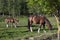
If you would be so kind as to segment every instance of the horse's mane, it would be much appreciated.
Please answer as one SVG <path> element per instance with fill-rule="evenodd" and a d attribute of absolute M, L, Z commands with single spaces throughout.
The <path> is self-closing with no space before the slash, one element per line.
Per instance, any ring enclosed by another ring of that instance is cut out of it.
<path fill-rule="evenodd" d="M 45 17 L 45 21 L 47 26 L 50 28 L 52 28 L 52 26 L 49 20 Z"/>

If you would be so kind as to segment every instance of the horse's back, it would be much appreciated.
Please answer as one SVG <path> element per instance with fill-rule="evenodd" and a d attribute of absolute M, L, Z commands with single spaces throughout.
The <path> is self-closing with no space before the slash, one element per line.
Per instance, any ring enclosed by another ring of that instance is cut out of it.
<path fill-rule="evenodd" d="M 34 16 L 33 18 L 33 22 L 37 24 L 39 24 L 40 18 L 39 16 Z"/>
<path fill-rule="evenodd" d="M 36 24 L 41 24 L 45 22 L 45 16 L 41 15 L 31 15 L 29 18 L 30 21 L 34 21 L 32 22 Z"/>
<path fill-rule="evenodd" d="M 12 22 L 13 22 L 13 18 L 8 17 L 8 18 L 5 19 L 5 22 L 9 22 L 7 23 Z"/>
<path fill-rule="evenodd" d="M 10 21 L 7 17 L 5 20 L 6 23 L 10 22 Z"/>

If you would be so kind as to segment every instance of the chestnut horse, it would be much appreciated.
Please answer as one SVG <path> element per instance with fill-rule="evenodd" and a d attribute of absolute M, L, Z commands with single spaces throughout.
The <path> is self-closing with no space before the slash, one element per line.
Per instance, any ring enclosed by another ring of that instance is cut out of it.
<path fill-rule="evenodd" d="M 39 24 L 40 25 L 38 29 L 38 34 L 42 25 L 43 27 L 45 32 L 46 32 L 45 29 L 45 23 L 51 31 L 52 27 L 52 26 L 48 19 L 44 16 L 42 15 L 30 15 L 28 19 L 28 27 L 29 31 L 33 32 L 32 31 L 32 23 Z"/>
<path fill-rule="evenodd" d="M 15 18 L 9 17 L 8 16 L 5 20 L 6 26 L 8 27 L 10 22 L 11 23 L 15 26 L 16 29 L 16 23 L 17 25 L 19 20 Z"/>

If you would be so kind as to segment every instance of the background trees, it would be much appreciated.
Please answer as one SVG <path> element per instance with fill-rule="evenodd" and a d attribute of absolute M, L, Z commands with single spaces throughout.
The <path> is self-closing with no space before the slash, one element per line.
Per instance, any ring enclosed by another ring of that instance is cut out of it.
<path fill-rule="evenodd" d="M 35 13 L 40 14 L 49 14 L 53 13 L 55 16 L 59 16 L 60 12 L 59 13 L 60 9 L 60 5 L 58 4 L 60 4 L 60 0 L 0 0 L 0 14 L 4 14 L 2 15 L 7 14 L 14 16 L 12 15 L 21 15 L 19 14 L 26 15 L 32 13 L 37 14 Z M 54 14 L 54 12 L 55 12 L 55 13 Z"/>

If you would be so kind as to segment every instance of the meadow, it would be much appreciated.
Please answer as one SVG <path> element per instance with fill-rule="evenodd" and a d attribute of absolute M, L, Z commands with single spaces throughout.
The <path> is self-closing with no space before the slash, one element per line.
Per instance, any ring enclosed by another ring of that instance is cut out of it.
<path fill-rule="evenodd" d="M 32 27 L 33 25 L 33 32 L 28 32 L 27 23 L 28 25 L 28 17 L 25 16 L 21 17 L 23 16 L 18 17 L 19 21 L 19 25 L 18 23 L 17 28 L 15 28 L 12 26 L 13 27 L 10 26 L 7 28 L 5 23 L 4 20 L 6 17 L 4 17 L 0 16 L 0 40 L 13 40 L 19 38 L 32 37 L 36 35 L 40 35 L 43 34 L 43 29 L 41 27 L 41 30 L 39 34 L 37 32 L 38 25 L 33 24 Z M 47 17 L 51 23 L 53 27 L 53 29 L 54 30 L 50 31 L 52 33 L 56 33 L 57 31 L 57 26 L 56 21 L 54 17 Z M 46 25 L 46 29 L 44 29 L 48 32 L 46 33 L 49 33 L 49 31 L 48 27 Z"/>

